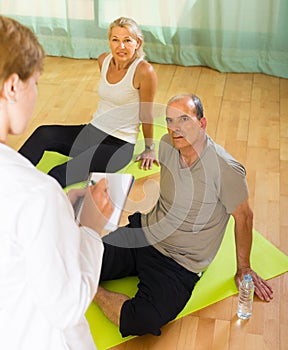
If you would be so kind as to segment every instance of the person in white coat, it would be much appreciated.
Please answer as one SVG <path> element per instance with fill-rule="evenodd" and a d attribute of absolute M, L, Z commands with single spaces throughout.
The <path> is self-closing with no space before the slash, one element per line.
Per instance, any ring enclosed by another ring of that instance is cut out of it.
<path fill-rule="evenodd" d="M 0 349 L 19 350 L 33 350 L 96 349 L 85 315 L 87 309 L 97 290 L 103 252 L 103 246 L 100 233 L 112 212 L 113 208 L 107 192 L 107 183 L 103 180 L 86 190 L 84 209 L 79 224 L 75 222 L 72 203 L 84 192 L 74 191 L 66 195 L 56 180 L 38 170 L 25 158 L 7 145 L 8 134 L 21 134 L 25 129 L 32 114 L 37 94 L 37 82 L 43 68 L 44 50 L 31 30 L 11 18 L 0 16 L 0 199 Z"/>

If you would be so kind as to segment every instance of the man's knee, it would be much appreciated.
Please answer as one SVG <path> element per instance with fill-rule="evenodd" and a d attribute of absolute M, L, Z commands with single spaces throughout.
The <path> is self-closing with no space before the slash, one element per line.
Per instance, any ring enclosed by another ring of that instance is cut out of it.
<path fill-rule="evenodd" d="M 161 335 L 161 327 L 170 321 L 170 319 L 163 319 L 163 318 L 155 307 L 149 302 L 145 300 L 139 300 L 139 298 L 135 298 L 126 301 L 123 305 L 121 310 L 120 319 L 120 331 L 123 337 L 131 335 L 137 335 L 139 336 L 147 334 L 152 334 L 156 336 Z"/>

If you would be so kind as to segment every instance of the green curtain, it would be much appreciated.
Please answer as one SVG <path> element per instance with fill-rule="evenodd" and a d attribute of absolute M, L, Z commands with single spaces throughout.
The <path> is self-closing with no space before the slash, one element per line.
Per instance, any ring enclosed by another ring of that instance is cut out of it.
<path fill-rule="evenodd" d="M 96 58 L 100 53 L 109 49 L 107 39 L 107 28 L 110 22 L 120 16 L 126 16 L 134 18 L 140 26 L 145 37 L 145 51 L 147 60 L 151 62 L 189 66 L 207 66 L 222 72 L 260 72 L 281 77 L 288 78 L 288 0 L 0 0 L 0 13 L 13 17 L 30 27 L 37 35 L 48 55 L 72 57 L 77 58 Z"/>

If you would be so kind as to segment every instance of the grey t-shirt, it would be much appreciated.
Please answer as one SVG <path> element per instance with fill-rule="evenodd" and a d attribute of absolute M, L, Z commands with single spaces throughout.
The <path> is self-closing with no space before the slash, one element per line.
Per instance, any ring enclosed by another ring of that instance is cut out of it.
<path fill-rule="evenodd" d="M 159 160 L 161 164 L 160 189 L 159 199 L 154 208 L 147 214 L 142 214 L 141 219 L 142 226 L 148 241 L 163 254 L 170 257 L 189 270 L 198 273 L 204 271 L 214 258 L 220 246 L 230 215 L 238 205 L 248 198 L 248 193 L 245 168 L 220 146 L 207 136 L 207 145 L 200 157 L 191 167 L 185 168 L 180 166 L 179 152 L 172 146 L 169 135 L 167 134 L 162 137 L 159 150 Z"/>

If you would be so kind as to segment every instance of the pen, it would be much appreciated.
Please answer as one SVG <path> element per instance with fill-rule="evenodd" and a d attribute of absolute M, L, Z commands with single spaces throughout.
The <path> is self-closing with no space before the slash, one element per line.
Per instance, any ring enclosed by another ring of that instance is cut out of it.
<path fill-rule="evenodd" d="M 92 186 L 96 185 L 96 182 L 94 180 L 92 180 L 90 181 L 91 185 L 94 185 Z"/>

